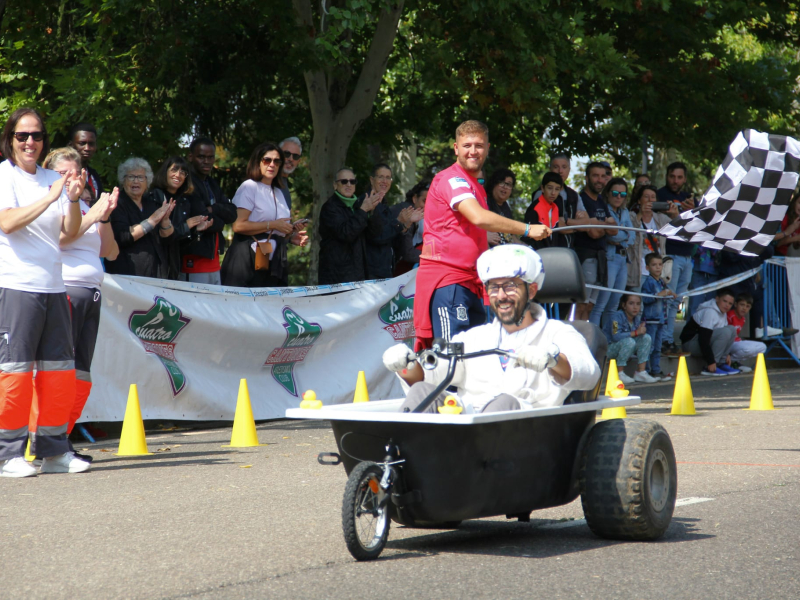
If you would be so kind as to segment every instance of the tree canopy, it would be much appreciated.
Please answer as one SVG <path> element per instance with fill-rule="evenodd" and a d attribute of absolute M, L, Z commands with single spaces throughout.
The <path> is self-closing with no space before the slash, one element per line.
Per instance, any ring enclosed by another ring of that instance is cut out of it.
<path fill-rule="evenodd" d="M 648 146 L 675 149 L 691 161 L 717 163 L 737 131 L 749 127 L 797 136 L 799 132 L 800 14 L 797 0 L 323 0 L 219 0 L 211 3 L 174 0 L 42 0 L 35 4 L 13 0 L 0 4 L 0 113 L 5 118 L 18 106 L 35 106 L 44 113 L 55 143 L 63 142 L 70 124 L 87 119 L 99 128 L 101 149 L 94 165 L 111 181 L 117 164 L 134 153 L 156 163 L 182 150 L 193 135 L 211 135 L 224 150 L 222 166 L 231 169 L 226 183 L 231 193 L 238 184 L 242 164 L 257 142 L 298 135 L 304 140 L 310 175 L 304 182 L 297 206 L 314 217 L 330 192 L 331 172 L 346 162 L 363 173 L 368 165 L 411 140 L 419 146 L 417 168 L 422 176 L 452 162 L 450 144 L 455 126 L 466 118 L 478 118 L 490 124 L 492 148 L 489 169 L 501 165 L 536 165 L 550 148 L 588 156 L 606 155 L 622 167 L 637 163 L 643 138 Z"/>

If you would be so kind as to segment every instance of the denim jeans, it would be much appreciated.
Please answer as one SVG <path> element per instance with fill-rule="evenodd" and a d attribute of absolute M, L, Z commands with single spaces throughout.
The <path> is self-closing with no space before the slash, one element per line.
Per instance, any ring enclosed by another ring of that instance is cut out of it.
<path fill-rule="evenodd" d="M 719 279 L 719 275 L 696 271 L 692 271 L 690 287 L 687 289 L 693 290 L 715 282 Z M 688 305 L 686 317 L 687 321 L 693 315 L 699 305 L 704 302 L 715 297 L 715 292 L 712 291 L 705 294 L 696 296 L 691 296 L 688 301 Z"/>
<path fill-rule="evenodd" d="M 661 347 L 663 339 L 663 334 L 667 327 L 666 323 L 658 324 L 654 324 L 647 323 L 646 328 L 647 333 L 651 338 L 652 342 L 652 346 L 647 369 L 652 375 L 657 375 L 661 374 L 660 360 L 661 356 Z"/>
<path fill-rule="evenodd" d="M 688 289 L 691 279 L 693 267 L 693 261 L 691 257 L 687 256 L 673 256 L 672 278 L 668 285 L 669 289 L 677 294 L 678 298 L 671 300 L 669 304 L 667 323 L 667 328 L 664 334 L 664 342 L 674 343 L 674 330 L 675 322 L 681 299 L 680 296 Z"/>
<path fill-rule="evenodd" d="M 619 292 L 600 291 L 598 295 L 597 300 L 591 312 L 589 320 L 597 326 L 601 326 L 601 319 L 604 313 L 610 313 L 618 310 L 622 291 L 625 290 L 627 279 L 627 262 L 626 255 L 617 253 L 614 246 L 609 246 L 609 250 L 607 255 L 608 275 L 608 287 L 619 290 Z"/>

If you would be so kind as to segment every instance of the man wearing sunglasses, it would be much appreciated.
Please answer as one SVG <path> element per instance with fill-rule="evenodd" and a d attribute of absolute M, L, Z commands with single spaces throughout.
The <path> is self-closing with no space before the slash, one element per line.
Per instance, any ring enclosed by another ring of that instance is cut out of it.
<path fill-rule="evenodd" d="M 584 337 L 569 324 L 550 319 L 534 299 L 545 278 L 541 257 L 532 249 L 518 244 L 496 246 L 481 255 L 477 263 L 477 269 L 493 310 L 497 317 L 494 321 L 458 334 L 451 341 L 464 343 L 465 352 L 495 349 L 505 350 L 514 356 L 490 355 L 458 363 L 453 384 L 458 390 L 457 396 L 466 413 L 505 411 L 561 405 L 571 391 L 592 389 L 602 373 Z M 435 370 L 423 370 L 416 360 L 416 355 L 402 343 L 388 349 L 383 356 L 384 365 L 412 385 L 402 409 L 414 410 L 446 376 L 447 361 L 440 361 Z M 435 413 L 448 392 L 443 392 L 425 411 Z"/>
<path fill-rule="evenodd" d="M 449 339 L 459 332 L 484 323 L 486 318 L 483 300 L 484 291 L 476 270 L 476 262 L 481 253 L 488 249 L 487 230 L 540 239 L 550 236 L 551 229 L 543 225 L 529 225 L 509 219 L 488 210 L 485 191 L 478 178 L 489 152 L 489 133 L 486 125 L 478 121 L 466 121 L 457 128 L 454 143 L 455 163 L 435 176 L 427 196 L 425 209 L 423 243 L 416 283 L 414 322 L 417 337 L 415 342 L 417 349 L 429 347 L 434 337 Z"/>
<path fill-rule="evenodd" d="M 284 176 L 280 184 L 287 205 L 291 211 L 292 200 L 289 186 L 288 177 L 293 174 L 298 166 L 302 153 L 302 146 L 299 137 L 289 137 L 279 143 L 279 147 L 284 155 L 283 172 Z"/>

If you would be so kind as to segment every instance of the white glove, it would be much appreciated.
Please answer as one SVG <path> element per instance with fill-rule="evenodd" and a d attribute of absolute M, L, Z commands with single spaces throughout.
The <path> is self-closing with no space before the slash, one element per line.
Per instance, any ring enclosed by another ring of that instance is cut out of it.
<path fill-rule="evenodd" d="M 552 369 L 557 365 L 558 357 L 560 353 L 559 349 L 555 344 L 551 344 L 549 349 L 531 345 L 521 348 L 516 354 L 517 365 L 537 372 L 541 372 L 548 368 Z"/>
<path fill-rule="evenodd" d="M 415 353 L 405 344 L 398 344 L 387 349 L 383 355 L 383 362 L 386 368 L 393 372 L 399 372 L 410 367 L 414 364 L 416 357 Z"/>

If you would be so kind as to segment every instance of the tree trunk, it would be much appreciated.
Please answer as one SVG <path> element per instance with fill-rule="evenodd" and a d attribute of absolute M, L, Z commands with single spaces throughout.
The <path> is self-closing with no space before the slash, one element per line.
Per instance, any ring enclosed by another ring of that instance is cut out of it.
<path fill-rule="evenodd" d="M 319 251 L 319 228 L 317 224 L 322 206 L 333 191 L 332 185 L 335 172 L 345 164 L 350 143 L 363 121 L 370 116 L 393 46 L 405 0 L 397 0 L 396 4 L 386 7 L 380 14 L 376 28 L 353 92 L 344 105 L 340 106 L 340 91 L 347 82 L 338 79 L 336 69 L 309 71 L 304 72 L 314 132 L 311 145 L 309 167 L 313 184 L 313 236 L 311 242 L 311 257 L 309 273 L 309 284 L 316 284 L 318 277 Z M 315 31 L 310 0 L 292 0 L 298 23 L 307 31 Z"/>

